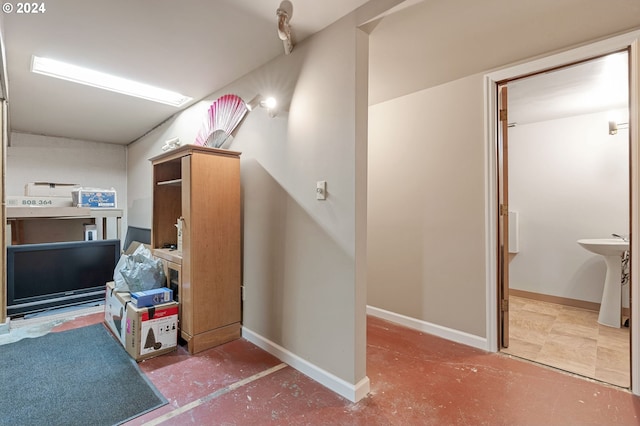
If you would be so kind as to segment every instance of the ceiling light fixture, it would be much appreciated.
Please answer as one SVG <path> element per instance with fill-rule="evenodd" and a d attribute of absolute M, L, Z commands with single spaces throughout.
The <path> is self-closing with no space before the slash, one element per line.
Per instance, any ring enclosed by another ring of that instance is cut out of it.
<path fill-rule="evenodd" d="M 271 97 L 269 97 L 260 102 L 260 106 L 268 110 L 272 110 L 277 106 L 277 102 L 275 98 Z"/>
<path fill-rule="evenodd" d="M 276 12 L 278 19 L 277 30 L 279 38 L 283 41 L 284 50 L 286 55 L 290 54 L 292 51 L 294 43 L 292 37 L 291 28 L 289 22 L 293 13 L 293 6 L 291 2 L 287 0 L 280 3 L 280 5 Z"/>
<path fill-rule="evenodd" d="M 252 99 L 250 101 L 245 103 L 246 107 L 248 111 L 252 111 L 257 107 L 259 106 L 262 99 L 262 96 L 258 94 Z"/>
<path fill-rule="evenodd" d="M 260 106 L 268 111 L 270 117 L 274 118 L 277 114 L 276 108 L 277 104 L 277 100 L 273 97 L 269 97 L 265 98 L 258 94 L 252 99 L 248 102 L 245 103 L 246 107 L 248 111 L 253 111 L 256 107 Z"/>
<path fill-rule="evenodd" d="M 192 100 L 192 98 L 178 93 L 97 71 L 51 59 L 33 56 L 31 64 L 31 71 L 40 74 L 123 94 L 169 105 L 176 107 L 180 107 Z"/>

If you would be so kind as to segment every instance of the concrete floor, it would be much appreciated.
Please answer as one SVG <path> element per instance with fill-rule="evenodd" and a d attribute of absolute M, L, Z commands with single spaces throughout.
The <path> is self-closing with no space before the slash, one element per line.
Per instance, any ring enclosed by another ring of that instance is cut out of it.
<path fill-rule="evenodd" d="M 640 399 L 625 390 L 500 354 L 489 353 L 369 317 L 367 336 L 367 374 L 371 381 L 371 395 L 354 405 L 241 338 L 192 356 L 182 347 L 171 353 L 139 363 L 142 370 L 168 400 L 169 404 L 132 421 L 126 425 L 160 424 L 179 425 L 515 425 L 640 425 Z M 53 328 L 54 332 L 101 322 L 103 318 L 99 313 L 73 319 Z"/>

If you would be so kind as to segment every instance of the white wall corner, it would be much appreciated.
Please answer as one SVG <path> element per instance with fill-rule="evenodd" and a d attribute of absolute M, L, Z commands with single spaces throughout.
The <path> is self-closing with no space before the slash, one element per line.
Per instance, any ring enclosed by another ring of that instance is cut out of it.
<path fill-rule="evenodd" d="M 430 334 L 451 341 L 486 351 L 490 351 L 488 339 L 457 330 L 445 327 L 407 316 L 371 306 L 367 306 L 367 314 L 385 320 L 416 330 Z"/>
<path fill-rule="evenodd" d="M 351 384 L 327 371 L 311 363 L 277 344 L 245 327 L 242 327 L 242 337 L 274 356 L 280 360 L 331 390 L 352 402 L 356 403 L 370 392 L 370 381 L 366 376 L 356 384 Z"/>
<path fill-rule="evenodd" d="M 634 39 L 629 42 L 631 49 L 630 56 L 631 60 L 630 81 L 630 121 L 629 125 L 631 130 L 630 136 L 631 140 L 631 210 L 632 214 L 631 221 L 631 258 L 632 270 L 640 265 L 639 247 L 638 243 L 640 236 L 638 230 L 640 223 L 640 198 L 637 193 L 640 186 L 640 134 L 638 126 L 640 126 L 640 97 L 638 88 L 640 87 L 640 32 L 635 32 Z M 640 324 L 640 310 L 637 303 L 632 305 L 631 320 L 631 373 L 632 393 L 640 396 L 640 355 L 640 335 L 638 331 Z M 631 300 L 639 300 L 640 294 L 638 274 L 632 272 L 631 281 Z"/>
<path fill-rule="evenodd" d="M 495 142 L 497 137 L 497 127 L 491 124 L 495 117 L 497 109 L 497 95 L 495 91 L 495 81 L 489 76 L 484 77 L 484 87 L 485 107 L 484 111 L 485 135 L 485 235 L 485 263 L 486 321 L 487 351 L 498 352 L 498 340 L 497 307 L 498 290 L 497 285 L 498 281 L 497 274 L 497 239 L 493 237 L 497 232 L 497 204 L 498 200 L 497 177 L 497 147 Z"/>

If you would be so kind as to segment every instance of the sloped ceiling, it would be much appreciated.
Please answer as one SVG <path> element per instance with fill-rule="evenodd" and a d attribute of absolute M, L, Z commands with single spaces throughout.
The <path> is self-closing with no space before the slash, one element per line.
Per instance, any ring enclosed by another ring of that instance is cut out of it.
<path fill-rule="evenodd" d="M 172 107 L 34 74 L 29 71 L 32 55 L 48 57 L 107 72 L 182 93 L 193 98 L 194 103 L 285 52 L 276 32 L 276 12 L 281 0 L 90 0 L 57 0 L 45 3 L 46 12 L 35 14 L 6 13 L 2 15 L 8 68 L 10 125 L 12 131 L 121 144 L 129 144 L 180 110 Z M 521 124 L 574 113 L 568 110 L 570 104 L 583 113 L 592 106 L 575 98 L 575 93 L 585 93 L 601 80 L 605 61 L 594 62 L 510 84 L 510 120 Z M 292 26 L 295 40 L 299 42 L 364 4 L 368 0 L 293 0 Z M 410 0 L 404 2 L 400 8 L 422 2 Z M 620 98 L 606 102 L 620 106 Z M 429 6 L 424 4 L 413 9 L 419 11 Z"/>
<path fill-rule="evenodd" d="M 177 112 L 176 108 L 36 74 L 29 72 L 32 55 L 47 57 L 106 72 L 185 94 L 196 102 L 284 52 L 283 45 L 277 34 L 276 12 L 281 0 L 56 0 L 44 3 L 47 11 L 35 14 L 3 13 L 3 22 L 7 56 L 10 123 L 12 131 L 120 144 L 128 144 Z M 322 29 L 366 2 L 368 0 L 293 0 L 293 13 L 290 20 L 295 41 L 299 41 Z"/>

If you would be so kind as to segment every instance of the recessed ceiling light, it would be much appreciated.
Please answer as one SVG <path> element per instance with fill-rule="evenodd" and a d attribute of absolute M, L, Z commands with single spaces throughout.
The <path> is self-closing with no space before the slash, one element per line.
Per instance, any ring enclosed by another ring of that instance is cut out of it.
<path fill-rule="evenodd" d="M 177 107 L 183 106 L 193 98 L 178 93 L 97 71 L 66 63 L 51 59 L 33 56 L 31 66 L 32 72 L 62 79 L 102 89 L 124 94 L 157 102 Z"/>

